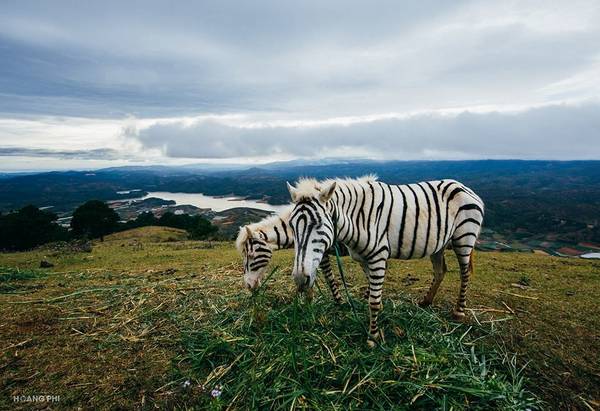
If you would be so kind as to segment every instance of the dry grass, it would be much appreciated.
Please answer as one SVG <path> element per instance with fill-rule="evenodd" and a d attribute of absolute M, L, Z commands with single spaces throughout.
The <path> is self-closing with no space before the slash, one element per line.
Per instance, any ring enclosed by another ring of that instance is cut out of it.
<path fill-rule="evenodd" d="M 12 394 L 52 394 L 61 396 L 60 407 L 106 408 L 110 407 L 139 408 L 184 406 L 195 403 L 193 398 L 209 398 L 196 384 L 193 392 L 181 386 L 186 379 L 192 379 L 195 384 L 207 379 L 205 366 L 194 368 L 196 342 L 215 334 L 219 319 L 232 318 L 230 333 L 242 326 L 234 318 L 246 318 L 252 300 L 241 291 L 241 263 L 231 243 L 216 243 L 212 249 L 200 242 L 187 241 L 166 229 L 149 228 L 108 237 L 104 243 L 95 243 L 93 253 L 61 253 L 52 256 L 45 250 L 0 255 L 0 266 L 5 267 L 6 280 L 0 283 L 0 348 L 1 352 L 0 373 L 0 407 L 13 409 Z M 531 382 L 529 387 L 553 408 L 591 409 L 598 407 L 600 379 L 599 315 L 600 266 L 597 262 L 523 254 L 480 253 L 469 295 L 471 312 L 470 325 L 496 336 L 485 344 L 505 346 L 505 352 L 518 352 L 518 364 L 529 363 L 526 372 Z M 386 295 L 402 307 L 406 300 L 419 298 L 429 283 L 431 269 L 428 261 L 392 261 L 385 290 Z M 292 282 L 287 278 L 288 268 L 269 281 L 264 307 L 275 309 L 285 319 L 293 299 Z M 425 310 L 444 324 L 458 288 L 455 261 L 449 258 L 450 269 L 433 310 Z M 358 295 L 364 284 L 359 267 L 344 260 L 353 295 Z M 387 333 L 394 340 L 391 320 L 404 318 L 401 311 L 387 309 Z M 276 253 L 274 265 L 290 267 L 291 251 Z M 56 264 L 52 270 L 42 273 L 37 268 L 44 257 Z M 334 309 L 322 296 L 309 310 Z M 529 286 L 515 286 L 524 275 L 528 278 Z M 361 351 L 365 345 L 362 338 L 355 342 Z M 143 244 L 141 248 L 133 243 L 134 238 Z"/>

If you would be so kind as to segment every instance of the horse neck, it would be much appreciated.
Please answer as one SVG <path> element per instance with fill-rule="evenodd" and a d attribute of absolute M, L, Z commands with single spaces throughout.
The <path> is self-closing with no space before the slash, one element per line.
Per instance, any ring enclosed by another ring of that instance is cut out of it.
<path fill-rule="evenodd" d="M 288 248 L 293 245 L 293 241 L 291 240 L 293 237 L 293 233 L 292 233 L 288 223 L 282 224 L 282 219 L 277 219 L 270 224 L 263 226 L 259 228 L 259 232 L 265 233 L 266 237 L 265 241 L 271 246 L 275 248 Z"/>
<path fill-rule="evenodd" d="M 341 185 L 339 187 L 327 204 L 327 210 L 333 221 L 337 239 L 339 241 L 341 233 L 343 238 L 348 231 L 350 230 L 355 233 L 354 226 L 354 222 L 351 215 L 354 208 L 354 202 L 350 205 L 350 199 L 348 193 L 348 189 L 353 193 L 354 186 L 348 184 L 344 184 L 343 189 Z M 340 190 L 344 190 L 346 197 L 345 202 Z M 354 197 L 354 201 L 358 201 L 358 199 Z"/>

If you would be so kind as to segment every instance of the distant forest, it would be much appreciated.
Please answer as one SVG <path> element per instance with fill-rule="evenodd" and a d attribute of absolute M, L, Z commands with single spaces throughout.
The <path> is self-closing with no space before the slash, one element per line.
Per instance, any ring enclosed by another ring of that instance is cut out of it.
<path fill-rule="evenodd" d="M 115 232 L 149 226 L 162 226 L 182 229 L 187 231 L 190 239 L 200 240 L 212 238 L 219 229 L 203 216 L 192 216 L 185 214 L 177 215 L 167 211 L 159 219 L 150 212 L 145 212 L 126 222 L 119 222 L 119 215 L 104 202 L 97 200 L 90 200 L 78 207 L 73 213 L 70 230 L 57 224 L 57 215 L 51 212 L 39 209 L 32 205 L 25 206 L 19 210 L 0 215 L 0 251 L 24 251 L 50 242 L 80 240 L 84 241 L 99 238 L 104 242 L 104 236 Z"/>
<path fill-rule="evenodd" d="M 191 167 L 124 167 L 85 172 L 55 172 L 11 177 L 4 175 L 0 182 L 0 210 L 5 212 L 31 203 L 39 207 L 52 206 L 54 212 L 70 211 L 89 199 L 109 200 L 130 197 L 132 194 L 117 194 L 118 191 L 140 189 L 139 196 L 149 191 L 200 192 L 209 195 L 236 195 L 265 200 L 273 204 L 288 203 L 289 197 L 285 183 L 303 176 L 320 178 L 335 177 L 354 177 L 375 172 L 385 183 L 401 184 L 419 181 L 451 178 L 461 181 L 479 193 L 486 204 L 485 226 L 508 236 L 518 233 L 537 235 L 554 234 L 560 239 L 571 242 L 584 241 L 600 242 L 600 161 L 523 161 L 515 160 L 449 161 L 392 161 L 386 162 L 359 160 L 325 164 L 278 163 L 241 170 L 213 171 Z"/>

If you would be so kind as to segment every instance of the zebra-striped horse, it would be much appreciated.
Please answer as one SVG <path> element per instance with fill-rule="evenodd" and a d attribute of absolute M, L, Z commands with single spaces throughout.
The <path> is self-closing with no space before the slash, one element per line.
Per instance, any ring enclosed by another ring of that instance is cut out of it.
<path fill-rule="evenodd" d="M 453 314 L 455 319 L 460 320 L 465 317 L 466 293 L 469 276 L 473 269 L 473 251 L 482 223 L 484 211 L 483 201 L 471 190 L 455 180 L 431 181 L 405 185 L 389 185 L 376 181 L 376 177 L 366 177 L 359 179 L 338 179 L 319 182 L 313 179 L 301 179 L 295 187 L 287 183 L 294 206 L 288 221 L 294 233 L 295 255 L 293 275 L 300 290 L 312 287 L 316 268 L 325 250 L 331 247 L 335 237 L 349 248 L 352 257 L 360 261 L 367 275 L 369 287 L 370 323 L 368 344 L 373 345 L 382 335 L 377 326 L 377 319 L 381 307 L 382 291 L 388 258 L 408 259 L 430 257 L 433 265 L 434 277 L 431 285 L 420 305 L 431 304 L 447 270 L 444 257 L 444 249 L 451 243 L 460 264 L 461 285 L 456 307 Z"/>
<path fill-rule="evenodd" d="M 267 267 L 272 257 L 272 250 L 293 248 L 293 233 L 288 223 L 291 208 L 278 215 L 270 216 L 259 222 L 241 227 L 236 242 L 236 247 L 243 257 L 244 269 L 244 285 L 252 291 L 259 287 Z M 338 284 L 332 272 L 329 256 L 325 256 L 321 261 L 319 266 L 324 275 L 336 303 L 341 303 L 341 297 Z"/>

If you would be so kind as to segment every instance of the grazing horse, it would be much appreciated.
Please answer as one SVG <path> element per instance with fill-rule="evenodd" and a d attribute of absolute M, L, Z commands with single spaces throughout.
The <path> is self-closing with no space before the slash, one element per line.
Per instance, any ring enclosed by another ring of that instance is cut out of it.
<path fill-rule="evenodd" d="M 293 247 L 293 234 L 288 222 L 291 209 L 276 215 L 268 217 L 257 223 L 241 227 L 236 242 L 236 247 L 243 257 L 244 263 L 244 283 L 248 289 L 254 290 L 259 287 L 267 267 L 272 257 L 272 250 L 284 249 Z M 319 266 L 324 275 L 336 303 L 341 303 L 341 297 L 338 284 L 332 272 L 329 256 L 325 256 L 320 262 Z"/>
<path fill-rule="evenodd" d="M 451 244 L 460 265 L 461 286 L 453 317 L 458 320 L 463 319 L 466 305 L 466 292 L 469 276 L 473 269 L 473 251 L 483 221 L 484 203 L 471 189 L 454 180 L 429 181 L 405 185 L 390 185 L 377 181 L 375 177 L 368 176 L 357 179 L 339 179 L 320 181 L 312 179 L 301 179 L 295 187 L 287 183 L 294 206 L 288 220 L 294 235 L 295 259 L 292 273 L 300 291 L 312 287 L 317 267 L 326 252 L 336 240 L 348 247 L 352 257 L 360 262 L 367 275 L 369 287 L 370 324 L 368 342 L 372 347 L 382 335 L 378 328 L 377 319 L 382 306 L 382 293 L 388 258 L 411 259 L 429 256 L 433 265 L 434 277 L 430 288 L 420 305 L 430 305 L 446 272 L 444 253 L 446 246 Z"/>

